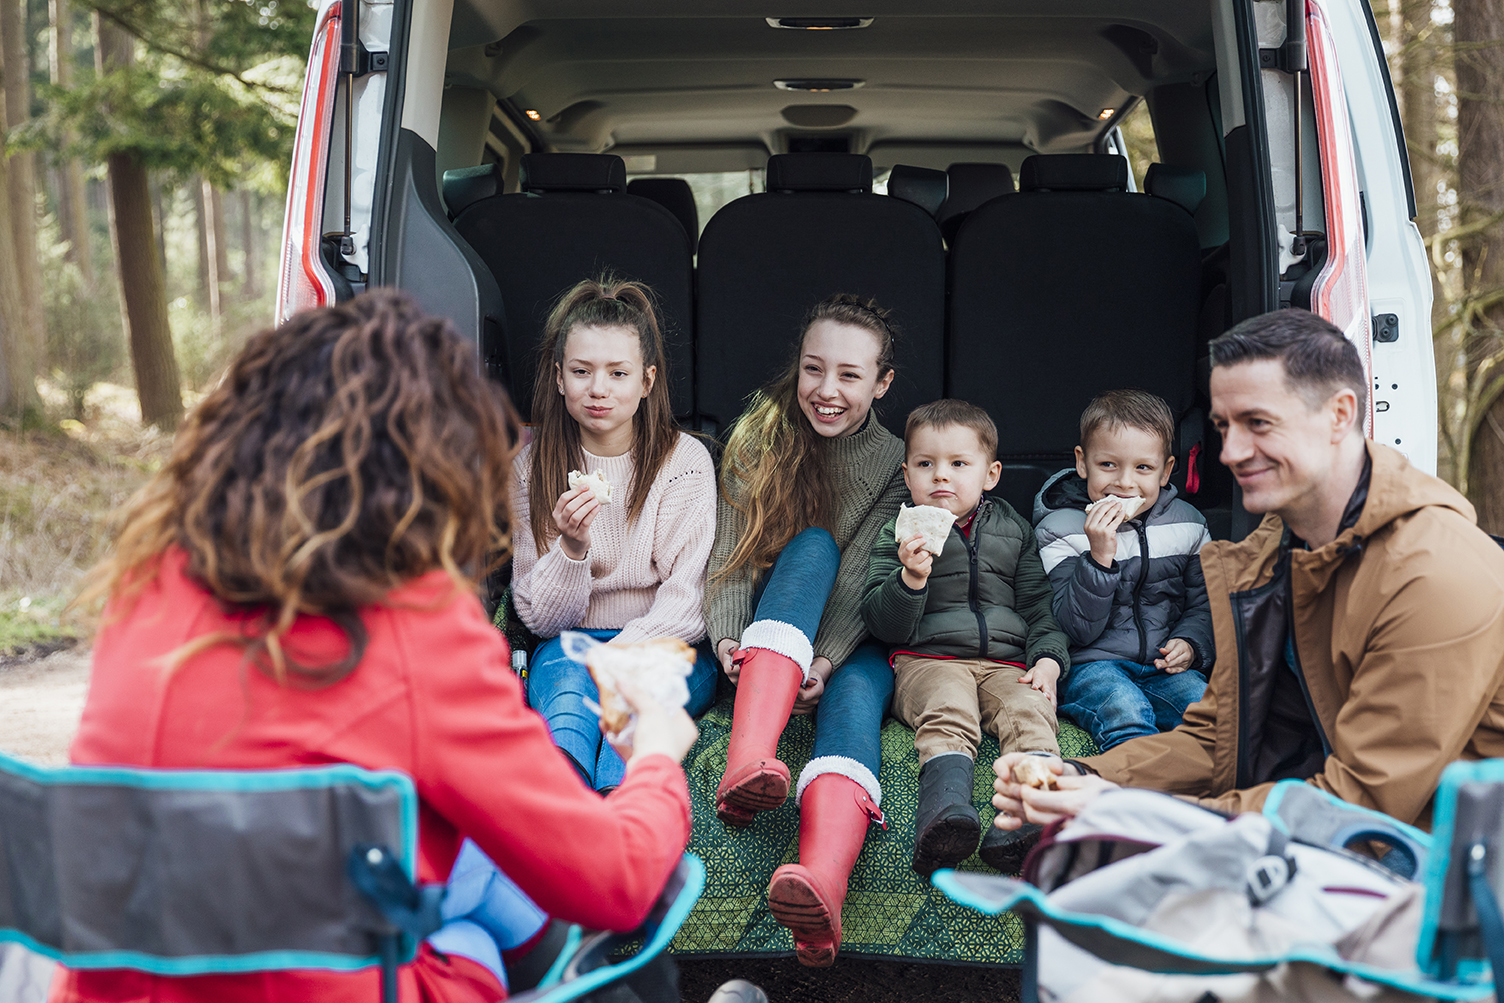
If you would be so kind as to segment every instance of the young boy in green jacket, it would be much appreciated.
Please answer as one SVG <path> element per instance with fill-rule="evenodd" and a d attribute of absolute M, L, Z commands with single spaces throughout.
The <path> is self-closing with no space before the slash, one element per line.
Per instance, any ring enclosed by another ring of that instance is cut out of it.
<path fill-rule="evenodd" d="M 982 409 L 958 400 L 942 399 L 915 409 L 906 421 L 904 477 L 915 505 L 942 508 L 956 518 L 937 556 L 926 549 L 923 533 L 897 542 L 894 519 L 881 531 L 870 555 L 862 611 L 870 635 L 895 647 L 890 658 L 895 675 L 893 715 L 913 728 L 922 771 L 912 867 L 922 875 L 959 863 L 977 849 L 984 863 L 1006 873 L 1016 873 L 1041 830 L 1031 824 L 1010 832 L 991 826 L 979 849 L 980 820 L 972 801 L 974 762 L 983 727 L 997 735 L 1003 751 L 1058 755 L 1056 705 L 1058 680 L 1069 661 L 1068 642 L 1051 613 L 1052 590 L 1039 555 L 1032 526 L 1005 501 L 983 495 L 1000 479 L 996 426 Z"/>

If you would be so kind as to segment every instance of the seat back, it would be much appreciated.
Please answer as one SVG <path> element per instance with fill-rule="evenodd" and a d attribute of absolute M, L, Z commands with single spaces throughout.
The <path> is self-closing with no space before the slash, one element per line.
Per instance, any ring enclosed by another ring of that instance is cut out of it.
<path fill-rule="evenodd" d="M 1033 496 L 1049 474 L 1072 462 L 1081 412 L 1094 395 L 1115 388 L 1136 387 L 1163 396 L 1177 416 L 1184 416 L 1193 403 L 1200 260 L 1195 223 L 1184 207 L 1163 198 L 1127 192 L 1127 161 L 1110 155 L 1032 156 L 1022 164 L 1019 193 L 989 201 L 971 213 L 958 231 L 950 251 L 950 319 L 949 393 L 985 408 L 998 424 L 1004 473 L 997 491 L 1023 513 L 1032 511 Z"/>
<path fill-rule="evenodd" d="M 686 417 L 693 411 L 692 298 L 692 258 L 689 237 L 679 220 L 659 203 L 626 193 L 625 166 L 620 156 L 583 154 L 527 154 L 520 159 L 521 192 L 478 199 L 455 218 L 455 227 L 491 270 L 501 290 L 505 313 L 503 375 L 521 415 L 530 415 L 536 349 L 541 340 L 547 315 L 560 296 L 579 281 L 606 273 L 647 283 L 657 295 L 670 370 L 670 391 L 675 414 Z"/>
<path fill-rule="evenodd" d="M 347 766 L 269 771 L 172 771 L 101 767 L 40 768 L 0 755 L 0 940 L 17 942 L 77 969 L 124 968 L 171 976 L 308 968 L 351 971 L 379 964 L 378 939 L 396 933 L 377 905 L 358 890 L 348 873 L 352 856 L 376 847 L 395 860 L 410 883 L 417 854 L 417 798 L 409 778 Z M 417 942 L 405 937 L 401 958 L 411 958 Z"/>
<path fill-rule="evenodd" d="M 723 207 L 704 227 L 699 254 L 696 342 L 696 396 L 701 428 L 722 435 L 740 413 L 746 397 L 776 376 L 790 360 L 802 317 L 815 304 L 838 292 L 870 297 L 892 312 L 904 335 L 897 348 L 896 379 L 877 409 L 885 425 L 900 432 L 909 409 L 942 395 L 944 337 L 944 253 L 937 225 L 923 210 L 905 200 L 872 194 L 871 159 L 851 154 L 794 154 L 771 157 L 767 169 L 767 193 L 744 196 Z"/>
<path fill-rule="evenodd" d="M 945 201 L 937 212 L 936 217 L 946 241 L 952 241 L 964 218 L 985 202 L 1001 195 L 1014 193 L 1015 189 L 1014 177 L 1005 164 L 960 162 L 952 164 L 947 169 L 948 193 Z"/>
<path fill-rule="evenodd" d="M 663 206 L 679 220 L 689 238 L 691 255 L 697 253 L 699 233 L 698 213 L 692 189 L 686 179 L 673 177 L 649 177 L 635 179 L 629 182 L 626 189 L 628 194 L 647 199 Z"/>

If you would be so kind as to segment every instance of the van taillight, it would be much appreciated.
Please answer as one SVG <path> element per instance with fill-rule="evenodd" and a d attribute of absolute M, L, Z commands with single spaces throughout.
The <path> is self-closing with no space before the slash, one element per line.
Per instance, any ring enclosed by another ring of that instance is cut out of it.
<path fill-rule="evenodd" d="M 1365 230 L 1354 148 L 1335 45 L 1321 0 L 1308 0 L 1308 58 L 1323 185 L 1326 226 L 1327 258 L 1311 289 L 1311 309 L 1337 326 L 1357 347 L 1367 373 L 1372 373 L 1369 297 L 1366 269 Z M 1372 393 L 1368 394 L 1369 412 L 1364 416 L 1366 432 L 1372 435 Z"/>
<path fill-rule="evenodd" d="M 284 221 L 275 320 L 279 325 L 301 310 L 334 302 L 334 288 L 320 261 L 324 192 L 339 64 L 340 3 L 327 3 L 314 34 L 297 128 Z"/>

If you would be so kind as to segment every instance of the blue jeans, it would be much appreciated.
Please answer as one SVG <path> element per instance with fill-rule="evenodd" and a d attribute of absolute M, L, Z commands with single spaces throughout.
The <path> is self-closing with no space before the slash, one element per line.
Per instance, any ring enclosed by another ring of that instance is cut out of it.
<path fill-rule="evenodd" d="M 876 777 L 880 768 L 880 728 L 893 694 L 893 676 L 886 646 L 869 640 L 859 645 L 833 673 L 816 708 L 813 758 L 828 756 L 846 757 L 862 764 Z M 841 551 L 827 530 L 810 528 L 793 537 L 759 584 L 756 600 L 755 620 L 774 620 L 793 625 L 813 641 L 840 565 Z"/>
<path fill-rule="evenodd" d="M 563 651 L 560 639 L 554 638 L 539 644 L 530 663 L 527 686 L 528 704 L 544 717 L 556 745 L 568 755 L 587 783 L 597 790 L 618 786 L 624 777 L 625 767 L 619 755 L 602 737 L 597 716 L 584 705 L 584 698 L 599 702 L 599 691 L 585 666 L 570 659 Z M 704 713 L 713 702 L 718 672 L 717 664 L 707 644 L 697 646 L 697 662 L 687 681 L 691 697 L 685 709 L 694 717 Z M 585 634 L 604 642 L 616 637 L 618 630 L 583 630 Z"/>
<path fill-rule="evenodd" d="M 466 839 L 454 864 L 441 908 L 444 925 L 427 939 L 435 948 L 444 954 L 458 954 L 477 962 L 497 976 L 504 988 L 508 985 L 501 953 L 521 946 L 540 932 L 550 919 L 470 840 Z"/>
<path fill-rule="evenodd" d="M 1059 710 L 1089 732 L 1100 749 L 1105 751 L 1131 738 L 1167 731 L 1180 724 L 1188 706 L 1201 699 L 1207 684 L 1206 678 L 1193 669 L 1171 675 L 1155 667 L 1124 660 L 1103 660 L 1073 666 L 1066 678 Z"/>

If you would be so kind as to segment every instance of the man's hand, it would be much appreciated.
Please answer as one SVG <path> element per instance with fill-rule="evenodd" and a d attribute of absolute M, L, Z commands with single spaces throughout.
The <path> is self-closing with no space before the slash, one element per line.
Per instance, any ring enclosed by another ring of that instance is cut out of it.
<path fill-rule="evenodd" d="M 588 554 L 590 545 L 590 526 L 601 507 L 590 487 L 583 486 L 566 492 L 559 497 L 552 511 L 552 517 L 559 534 L 560 545 L 567 556 L 576 561 L 583 561 Z"/>
<path fill-rule="evenodd" d="M 718 642 L 716 650 L 718 659 L 725 674 L 731 682 L 736 683 L 739 677 L 740 669 L 740 664 L 733 661 L 738 649 L 738 640 L 731 638 L 726 638 Z"/>
<path fill-rule="evenodd" d="M 992 824 L 1003 830 L 1015 830 L 1025 822 L 1044 825 L 1061 818 L 1073 818 L 1104 790 L 1116 789 L 1118 785 L 1092 774 L 1078 776 L 1074 766 L 1069 768 L 1059 759 L 1052 757 L 1045 759 L 1049 769 L 1058 774 L 1056 780 L 1057 790 L 1050 791 L 1023 787 L 1012 778 L 1012 766 L 1028 754 L 1024 753 L 1008 753 L 994 763 L 997 778 L 994 784 L 996 793 L 991 802 L 999 811 Z"/>
<path fill-rule="evenodd" d="M 1180 638 L 1171 638 L 1165 646 L 1158 649 L 1164 657 L 1155 660 L 1154 665 L 1168 674 L 1178 674 L 1189 669 L 1195 656 L 1194 650 L 1187 640 Z"/>
<path fill-rule="evenodd" d="M 903 567 L 901 574 L 902 581 L 912 590 L 919 591 L 925 588 L 933 563 L 933 555 L 923 548 L 924 536 L 917 535 L 900 545 L 897 555 Z"/>
<path fill-rule="evenodd" d="M 1026 684 L 1046 695 L 1053 709 L 1057 705 L 1057 683 L 1062 669 L 1057 661 L 1049 657 L 1041 657 L 1035 662 L 1034 666 L 1018 679 L 1018 682 Z"/>
<path fill-rule="evenodd" d="M 1085 530 L 1090 546 L 1090 553 L 1093 561 L 1105 568 L 1111 568 L 1117 550 L 1117 531 L 1125 520 L 1125 511 L 1121 503 L 1107 504 L 1099 504 L 1086 514 Z"/>
<path fill-rule="evenodd" d="M 800 689 L 791 713 L 796 716 L 809 714 L 814 712 L 825 689 L 826 684 L 834 671 L 834 667 L 827 657 L 816 655 L 811 664 L 809 678 L 804 682 Z"/>

